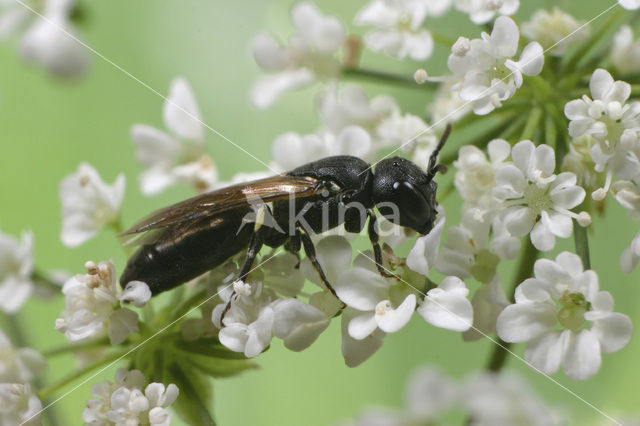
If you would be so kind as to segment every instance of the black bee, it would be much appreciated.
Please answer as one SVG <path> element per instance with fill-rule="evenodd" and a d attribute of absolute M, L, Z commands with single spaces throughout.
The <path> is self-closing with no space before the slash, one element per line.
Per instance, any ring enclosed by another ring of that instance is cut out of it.
<path fill-rule="evenodd" d="M 360 233 L 368 220 L 368 235 L 372 245 L 379 272 L 385 276 L 390 276 L 383 267 L 374 207 L 391 222 L 414 230 L 421 234 L 428 234 L 434 226 L 437 205 L 436 198 L 437 183 L 433 179 L 437 172 L 446 170 L 444 166 L 436 163 L 438 154 L 448 137 L 451 129 L 448 125 L 439 143 L 433 152 L 426 173 L 411 161 L 398 157 L 389 158 L 378 162 L 373 173 L 369 164 L 358 158 L 350 156 L 337 156 L 325 158 L 299 167 L 285 174 L 228 187 L 200 195 L 157 211 L 139 222 L 121 235 L 142 245 L 129 260 L 119 282 L 124 285 L 133 280 L 145 281 L 154 295 L 173 288 L 218 266 L 234 255 L 246 249 L 247 254 L 238 279 L 244 280 L 262 246 L 278 247 L 284 245 L 287 250 L 297 254 L 302 247 L 328 289 L 336 295 L 318 262 L 310 234 L 323 232 L 343 224 L 347 232 Z"/>

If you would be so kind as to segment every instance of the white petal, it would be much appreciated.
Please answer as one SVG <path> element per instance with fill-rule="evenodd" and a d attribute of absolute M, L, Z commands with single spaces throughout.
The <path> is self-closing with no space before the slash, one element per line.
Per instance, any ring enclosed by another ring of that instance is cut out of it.
<path fill-rule="evenodd" d="M 264 77 L 255 84 L 252 89 L 252 99 L 254 104 L 257 108 L 264 109 L 273 105 L 282 94 L 287 91 L 303 87 L 312 83 L 315 79 L 314 73 L 309 70 L 303 69 L 286 71 L 273 75 Z"/>
<path fill-rule="evenodd" d="M 248 337 L 244 351 L 245 355 L 250 358 L 259 355 L 270 343 L 272 336 L 272 331 L 274 319 L 274 312 L 270 307 L 262 309 L 257 320 L 248 326 Z"/>
<path fill-rule="evenodd" d="M 531 341 L 527 346 L 525 352 L 525 360 L 538 370 L 545 374 L 553 374 L 559 369 L 566 347 L 570 331 L 550 331 Z"/>
<path fill-rule="evenodd" d="M 340 274 L 336 282 L 335 290 L 339 298 L 346 304 L 355 309 L 362 311 L 373 311 L 378 302 L 386 298 L 389 284 L 377 272 L 359 267 L 347 270 Z"/>
<path fill-rule="evenodd" d="M 330 320 L 323 312 L 314 307 L 296 299 L 286 299 L 277 302 L 273 308 L 274 314 L 273 332 L 275 336 L 283 339 L 286 347 L 291 350 L 298 351 L 305 349 L 312 344 L 323 331 L 328 327 Z"/>
<path fill-rule="evenodd" d="M 406 261 L 407 266 L 412 270 L 426 276 L 428 276 L 430 268 L 433 267 L 436 260 L 438 245 L 439 247 L 442 232 L 444 228 L 445 220 L 444 216 L 442 216 L 435 225 L 433 229 L 426 235 L 417 239 L 414 245 L 408 255 Z"/>
<path fill-rule="evenodd" d="M 518 303 L 506 307 L 501 313 L 498 318 L 496 327 L 498 335 L 505 341 L 517 343 L 526 341 L 537 338 L 545 333 L 557 323 L 555 308 L 551 304 L 543 303 Z"/>
<path fill-rule="evenodd" d="M 346 365 L 350 367 L 356 367 L 373 355 L 382 345 L 385 333 L 378 329 L 372 334 L 361 340 L 354 339 L 349 335 L 348 326 L 353 316 L 358 314 L 357 311 L 348 308 L 343 311 L 341 323 L 342 331 L 342 352 Z"/>
<path fill-rule="evenodd" d="M 367 313 L 354 317 L 349 323 L 348 328 L 348 332 L 351 337 L 357 340 L 361 340 L 372 334 L 378 327 L 375 317 L 375 314 L 371 313 Z"/>
<path fill-rule="evenodd" d="M 117 298 L 124 303 L 131 303 L 137 307 L 141 307 L 145 305 L 150 299 L 152 295 L 148 285 L 146 283 L 139 281 L 131 281 L 125 285 L 123 292 Z"/>
<path fill-rule="evenodd" d="M 563 213 L 542 211 L 541 214 L 541 220 L 544 226 L 553 234 L 558 237 L 562 238 L 566 238 L 570 237 L 573 231 L 573 224 L 571 218 L 567 215 Z"/>
<path fill-rule="evenodd" d="M 494 177 L 496 185 L 493 190 L 493 195 L 502 200 L 522 197 L 527 185 L 523 172 L 517 167 L 511 164 L 501 165 L 496 171 Z"/>
<path fill-rule="evenodd" d="M 467 298 L 468 291 L 461 280 L 456 277 L 446 277 L 438 288 L 433 289 L 429 291 L 424 301 L 418 310 L 425 320 L 435 326 L 456 331 L 465 331 L 471 327 L 473 319 L 473 309 L 471 303 Z"/>
<path fill-rule="evenodd" d="M 531 231 L 536 219 L 536 213 L 531 209 L 527 207 L 515 207 L 504 212 L 504 222 L 508 231 L 515 236 L 522 237 Z"/>
<path fill-rule="evenodd" d="M 182 78 L 175 78 L 171 83 L 167 100 L 165 101 L 163 113 L 165 125 L 173 132 L 182 139 L 200 141 L 204 140 L 204 129 L 199 108 L 192 90 L 187 81 Z"/>
<path fill-rule="evenodd" d="M 138 314 L 126 308 L 121 308 L 112 313 L 109 318 L 109 327 L 108 332 L 111 344 L 116 345 L 122 343 L 127 337 L 130 334 L 138 331 Z"/>
<path fill-rule="evenodd" d="M 164 132 L 151 126 L 141 124 L 137 124 L 131 127 L 130 135 L 133 141 L 137 146 L 136 156 L 139 162 L 145 166 L 150 167 L 158 164 L 167 165 L 173 164 L 181 152 L 181 145 Z"/>
<path fill-rule="evenodd" d="M 627 345 L 631 337 L 633 329 L 631 321 L 628 316 L 618 313 L 612 313 L 602 318 L 594 321 L 591 331 L 600 342 L 603 353 L 610 353 L 618 351 Z"/>
<path fill-rule="evenodd" d="M 566 375 L 573 380 L 585 380 L 595 374 L 599 370 L 601 363 L 601 349 L 599 341 L 591 331 L 587 330 L 579 330 L 581 331 L 571 333 L 563 361 L 563 369 Z"/>
<path fill-rule="evenodd" d="M 520 59 L 517 63 L 518 68 L 524 75 L 531 76 L 535 76 L 541 72 L 544 64 L 544 59 L 543 50 L 540 44 L 536 42 L 531 42 L 523 50 Z"/>
<path fill-rule="evenodd" d="M 499 57 L 513 57 L 517 52 L 519 36 L 519 31 L 517 26 L 511 18 L 505 16 L 501 16 L 496 19 L 491 35 L 492 44 L 497 48 Z"/>
<path fill-rule="evenodd" d="M 415 294 L 409 294 L 401 304 L 395 309 L 389 309 L 382 315 L 376 312 L 375 318 L 379 328 L 386 333 L 390 333 L 398 331 L 408 323 L 415 309 L 416 303 L 416 298 Z"/>
<path fill-rule="evenodd" d="M 273 72 L 277 72 L 286 68 L 289 62 L 289 58 L 286 50 L 271 36 L 267 34 L 261 34 L 252 39 L 251 46 L 254 58 L 259 66 L 266 71 Z"/>
<path fill-rule="evenodd" d="M 555 246 L 555 237 L 553 233 L 545 226 L 543 222 L 537 222 L 534 226 L 530 234 L 531 241 L 535 248 L 541 251 L 547 251 L 552 250 Z"/>

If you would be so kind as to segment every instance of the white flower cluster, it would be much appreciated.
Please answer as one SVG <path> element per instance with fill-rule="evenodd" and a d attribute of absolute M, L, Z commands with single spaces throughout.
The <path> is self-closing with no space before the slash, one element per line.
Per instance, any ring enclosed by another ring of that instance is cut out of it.
<path fill-rule="evenodd" d="M 94 426 L 129 425 L 140 425 L 169 426 L 173 415 L 167 409 L 177 398 L 179 392 L 177 386 L 173 384 L 166 386 L 161 383 L 151 383 L 145 387 L 145 379 L 141 372 L 137 370 L 128 371 L 121 367 L 116 373 L 116 383 L 105 382 L 92 386 L 92 393 L 95 398 L 88 401 L 87 405 L 82 414 L 82 418 L 85 424 Z"/>
<path fill-rule="evenodd" d="M 319 241 L 316 246 L 317 258 L 328 279 L 334 286 L 340 301 L 328 291 L 308 259 L 304 259 L 300 266 L 301 275 L 295 272 L 295 262 L 279 262 L 280 268 L 263 271 L 262 276 L 249 275 L 246 283 L 236 281 L 233 285 L 236 295 L 221 324 L 220 319 L 233 291 L 227 282 L 221 288 L 222 303 L 213 310 L 212 319 L 215 325 L 220 328 L 219 339 L 222 344 L 249 357 L 257 356 L 269 345 L 273 337 L 281 338 L 288 349 L 299 351 L 310 346 L 327 327 L 332 319 L 341 308 L 343 337 L 342 350 L 347 366 L 355 366 L 366 360 L 379 348 L 386 333 L 396 332 L 406 325 L 416 310 L 428 322 L 435 326 L 456 331 L 465 331 L 470 327 L 473 315 L 467 288 L 459 278 L 449 276 L 438 286 L 424 293 L 404 279 L 382 277 L 376 268 L 371 252 L 362 252 L 352 261 L 352 247 L 342 236 L 328 236 Z M 435 251 L 444 223 L 442 219 L 430 235 L 432 243 L 418 242 L 413 257 L 420 258 L 420 251 Z M 407 278 L 423 272 L 418 260 L 414 266 L 409 258 L 406 265 L 417 272 L 398 265 L 396 273 Z M 301 291 L 304 277 L 322 289 L 310 293 Z M 308 297 L 308 303 L 302 302 L 301 297 Z M 280 276 L 279 280 L 273 280 L 272 275 Z"/>
<path fill-rule="evenodd" d="M 336 86 L 332 85 L 318 95 L 316 106 L 322 125 L 315 133 L 304 135 L 292 132 L 285 133 L 277 137 L 272 143 L 272 169 L 280 171 L 287 171 L 303 164 L 333 155 L 352 155 L 371 161 L 386 149 L 394 147 L 411 156 L 413 161 L 424 169 L 428 167 L 428 159 L 437 144 L 437 138 L 432 128 L 419 117 L 411 114 L 403 114 L 393 98 L 386 96 L 378 96 L 370 100 L 361 88 L 349 86 L 341 90 Z"/>
<path fill-rule="evenodd" d="M 575 380 L 584 380 L 592 376 L 599 370 L 601 363 L 601 354 L 619 351 L 630 341 L 633 326 L 627 316 L 613 311 L 614 300 L 609 292 L 599 290 L 598 277 L 592 269 L 585 271 L 579 257 L 573 253 L 561 252 L 554 261 L 546 259 L 537 260 L 534 267 L 535 278 L 526 279 L 515 291 L 515 303 L 505 308 L 498 318 L 497 325 L 498 335 L 507 342 L 529 342 L 525 354 L 525 360 L 536 370 L 546 374 L 555 373 L 561 366 L 568 377 Z"/>
<path fill-rule="evenodd" d="M 0 424 L 5 425 L 23 424 L 37 426 L 40 422 L 39 414 L 42 408 L 41 402 L 34 394 L 31 388 L 33 381 L 43 373 L 46 368 L 46 361 L 40 353 L 30 348 L 15 348 L 9 338 L 0 329 Z"/>
<path fill-rule="evenodd" d="M 259 108 L 266 108 L 272 105 L 284 92 L 300 88 L 309 85 L 318 80 L 334 78 L 340 70 L 340 66 L 335 54 L 340 50 L 346 39 L 346 31 L 341 21 L 336 17 L 323 15 L 312 3 L 304 1 L 296 4 L 292 10 L 292 20 L 296 31 L 286 46 L 280 45 L 271 35 L 263 34 L 256 37 L 251 44 L 254 57 L 257 63 L 263 70 L 271 75 L 264 77 L 254 85 L 252 92 L 253 104 Z"/>
<path fill-rule="evenodd" d="M 598 173 L 606 172 L 604 187 L 596 189 L 591 195 L 594 200 L 599 201 L 604 199 L 610 189 L 617 200 L 627 211 L 632 220 L 640 219 L 640 138 L 640 101 L 629 101 L 632 86 L 623 81 L 615 81 L 608 71 L 598 68 L 592 75 L 590 81 L 590 89 L 593 99 L 585 95 L 580 99 L 573 100 L 565 105 L 565 114 L 569 120 L 569 133 L 574 139 L 572 145 L 575 151 L 584 151 L 584 140 L 588 137 L 590 158 L 585 155 L 572 157 L 573 167 L 588 169 L 593 163 L 593 169 Z M 632 271 L 638 263 L 631 254 L 635 251 L 633 242 L 621 258 L 622 269 L 626 272 Z M 613 183 L 613 175 L 619 179 Z"/>
<path fill-rule="evenodd" d="M 25 2 L 35 13 L 19 2 L 12 0 L 1 0 L 0 5 L 0 42 L 17 35 L 26 25 L 26 29 L 21 36 L 20 47 L 20 52 L 24 60 L 42 68 L 55 75 L 62 77 L 73 77 L 82 74 L 87 68 L 89 64 L 88 51 L 72 37 L 78 37 L 75 25 L 70 21 L 70 16 L 76 4 L 76 0 L 47 0 L 40 2 L 25 1 Z"/>
<path fill-rule="evenodd" d="M 147 285 L 139 281 L 131 281 L 122 292 L 118 292 L 115 268 L 112 261 L 104 261 L 97 264 L 90 262 L 86 262 L 87 274 L 74 276 L 64 284 L 62 291 L 65 296 L 65 309 L 56 321 L 55 329 L 65 334 L 71 342 L 100 337 L 107 333 L 112 344 L 122 343 L 128 335 L 138 330 L 138 313 L 119 305 L 131 303 L 139 307 L 143 306 L 151 297 L 151 293 Z"/>
<path fill-rule="evenodd" d="M 520 35 L 518 27 L 512 19 L 503 15 L 495 21 L 491 35 L 482 32 L 481 38 L 471 40 L 461 36 L 452 47 L 447 63 L 457 82 L 451 89 L 458 92 L 461 99 L 466 102 L 472 103 L 474 114 L 485 115 L 502 105 L 502 102 L 512 97 L 523 84 L 523 76 L 534 76 L 540 73 L 544 64 L 543 50 L 538 42 L 530 42 L 523 50 L 519 61 L 511 60 L 517 53 Z"/>
<path fill-rule="evenodd" d="M 140 177 L 141 192 L 146 195 L 156 194 L 179 182 L 190 184 L 199 192 L 204 192 L 212 188 L 218 179 L 218 172 L 212 159 L 206 152 L 204 141 L 204 126 L 196 99 L 191 88 L 184 78 L 175 78 L 171 83 L 168 96 L 164 104 L 163 115 L 164 123 L 169 133 L 145 124 L 137 124 L 131 127 L 131 137 L 137 148 L 136 158 L 146 168 Z"/>
<path fill-rule="evenodd" d="M 374 51 L 383 52 L 401 59 L 408 57 L 418 61 L 427 59 L 431 56 L 434 43 L 431 34 L 424 26 L 424 22 L 427 16 L 439 16 L 446 12 L 451 6 L 451 0 L 374 0 L 359 12 L 355 19 L 356 25 L 365 26 L 374 26 L 375 29 L 367 33 L 364 38 L 365 46 Z"/>
<path fill-rule="evenodd" d="M 459 383 L 455 382 L 437 369 L 425 367 L 414 372 L 408 381 L 405 394 L 405 406 L 403 410 L 379 409 L 367 409 L 354 421 L 343 424 L 354 426 L 382 425 L 387 426 L 398 426 L 424 424 L 442 424 L 447 414 L 453 411 L 463 411 L 469 418 L 469 424 L 481 426 L 527 424 L 525 425 L 548 426 L 565 424 L 558 411 L 546 406 L 521 378 L 511 373 L 498 375 L 489 373 L 470 375 Z"/>

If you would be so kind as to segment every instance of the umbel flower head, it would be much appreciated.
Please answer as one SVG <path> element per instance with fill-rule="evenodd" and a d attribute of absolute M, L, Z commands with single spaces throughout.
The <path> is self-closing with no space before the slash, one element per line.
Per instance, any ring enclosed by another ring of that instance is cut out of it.
<path fill-rule="evenodd" d="M 474 113 L 484 116 L 502 105 L 502 102 L 512 97 L 523 84 L 523 75 L 534 76 L 541 72 L 544 62 L 543 50 L 539 43 L 531 42 L 524 48 L 519 61 L 512 61 L 518 50 L 519 30 L 515 22 L 510 18 L 501 15 L 495 22 L 491 34 L 482 33 L 481 38 L 470 40 L 464 37 L 460 37 L 451 48 L 451 53 L 448 59 L 448 67 L 459 82 L 451 88 L 458 91 L 461 99 L 466 102 L 472 102 Z"/>
<path fill-rule="evenodd" d="M 579 256 L 569 252 L 561 252 L 555 260 L 541 259 L 534 264 L 535 278 L 528 279 L 518 286 L 515 293 L 515 304 L 506 307 L 498 317 L 497 326 L 498 336 L 508 342 L 529 342 L 525 352 L 525 360 L 538 371 L 547 374 L 555 373 L 562 365 L 565 375 L 575 380 L 584 380 L 592 376 L 599 370 L 601 363 L 601 354 L 619 351 L 629 342 L 633 326 L 627 316 L 613 311 L 613 298 L 609 292 L 599 290 L 598 277 L 592 269 L 585 271 Z"/>
<path fill-rule="evenodd" d="M 5 312 L 11 314 L 17 312 L 24 304 L 32 293 L 34 286 L 32 279 L 34 263 L 33 256 L 33 234 L 30 232 L 23 233 L 20 241 L 12 236 L 0 232 L 0 309 Z"/>
<path fill-rule="evenodd" d="M 166 386 L 161 383 L 151 383 L 145 387 L 145 379 L 141 372 L 137 370 L 128 371 L 121 367 L 116 373 L 116 382 L 112 383 L 107 381 L 93 386 L 92 393 L 95 398 L 88 401 L 85 409 L 82 414 L 82 419 L 89 425 L 141 425 L 168 426 L 171 421 L 172 415 L 166 408 L 177 399 L 179 392 L 177 386 L 173 384 Z"/>
<path fill-rule="evenodd" d="M 123 292 L 118 293 L 115 268 L 112 261 L 107 262 L 103 261 L 98 264 L 91 262 L 86 262 L 87 274 L 74 276 L 64 284 L 62 291 L 65 296 L 65 309 L 56 321 L 56 330 L 63 332 L 69 340 L 73 342 L 104 335 L 107 331 L 112 344 L 118 344 L 123 342 L 129 334 L 138 331 L 138 315 L 133 311 L 127 308 L 120 307 L 120 302 L 131 303 L 137 306 L 142 306 L 151 298 L 151 293 L 147 285 L 141 282 L 135 281 L 128 283 Z"/>

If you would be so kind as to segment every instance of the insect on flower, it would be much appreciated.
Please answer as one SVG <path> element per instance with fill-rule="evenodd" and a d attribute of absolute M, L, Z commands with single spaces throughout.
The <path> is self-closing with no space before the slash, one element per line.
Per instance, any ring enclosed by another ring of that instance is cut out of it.
<path fill-rule="evenodd" d="M 385 276 L 391 276 L 382 265 L 382 257 L 374 207 L 386 218 L 396 224 L 426 234 L 432 230 L 437 212 L 436 192 L 437 184 L 433 179 L 437 172 L 443 172 L 447 169 L 437 162 L 438 153 L 448 138 L 451 128 L 447 126 L 438 145 L 432 153 L 426 172 L 410 161 L 399 157 L 384 159 L 376 165 L 374 174 L 370 164 L 356 157 L 348 156 L 328 157 L 299 167 L 285 174 L 231 186 L 200 195 L 160 210 L 143 219 L 121 234 L 125 239 L 125 244 L 140 244 L 139 248 L 129 260 L 120 280 L 122 285 L 134 280 L 146 282 L 154 295 L 173 288 L 214 268 L 246 248 L 247 254 L 238 278 L 243 282 L 262 246 L 281 247 L 297 254 L 302 247 L 327 289 L 336 295 L 316 257 L 315 248 L 309 234 L 324 232 L 343 224 L 347 232 L 360 233 L 368 220 L 368 235 L 373 248 L 378 271 Z"/>

